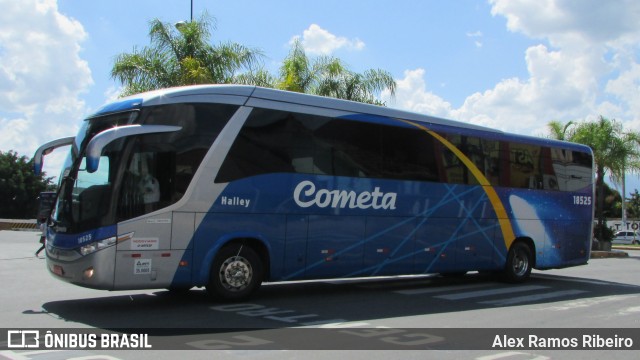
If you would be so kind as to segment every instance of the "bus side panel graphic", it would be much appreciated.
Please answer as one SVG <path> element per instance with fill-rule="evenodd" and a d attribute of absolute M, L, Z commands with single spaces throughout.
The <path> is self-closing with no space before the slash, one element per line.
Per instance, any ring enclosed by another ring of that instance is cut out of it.
<path fill-rule="evenodd" d="M 481 186 L 460 185 L 422 182 L 397 182 L 386 180 L 361 179 L 283 174 L 268 174 L 236 181 L 229 184 L 208 213 L 202 215 L 202 221 L 194 236 L 196 268 L 201 268 L 200 281 L 204 280 L 215 252 L 228 241 L 238 239 L 256 239 L 269 249 L 269 258 L 283 260 L 270 262 L 270 280 L 386 275 L 500 269 L 504 264 L 507 250 L 496 214 Z M 571 261 L 586 262 L 586 248 L 589 238 L 581 224 L 565 226 L 584 216 L 571 204 L 566 204 L 571 198 L 568 194 L 558 192 L 541 196 L 532 191 L 511 189 L 497 192 L 514 226 L 515 236 L 531 238 L 536 244 L 538 268 L 555 267 Z M 315 185 L 316 193 L 308 192 L 304 200 L 314 204 L 302 207 L 295 190 L 300 184 Z M 394 208 L 373 207 L 372 197 L 376 192 L 379 201 L 387 194 L 396 194 Z M 354 189 L 355 197 L 365 193 L 361 206 L 349 206 L 351 198 L 346 195 L 334 200 L 345 189 Z M 563 245 L 566 241 L 581 239 L 582 250 Z"/>

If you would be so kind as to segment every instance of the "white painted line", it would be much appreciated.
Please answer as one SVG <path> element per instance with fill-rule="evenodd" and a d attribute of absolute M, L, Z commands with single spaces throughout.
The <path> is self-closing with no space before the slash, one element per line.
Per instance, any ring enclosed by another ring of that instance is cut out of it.
<path fill-rule="evenodd" d="M 482 304 L 487 304 L 500 306 L 504 306 L 537 301 L 540 300 L 549 299 L 553 298 L 579 294 L 587 292 L 582 290 L 565 290 L 563 291 L 559 291 L 533 295 L 523 296 L 516 297 L 498 300 L 487 301 L 479 302 Z"/>
<path fill-rule="evenodd" d="M 453 294 L 437 296 L 434 297 L 449 300 L 459 300 L 471 298 L 482 297 L 497 295 L 514 293 L 545 289 L 549 287 L 546 286 L 530 285 L 528 286 L 517 286 L 502 288 L 485 290 Z"/>
<path fill-rule="evenodd" d="M 580 299 L 572 301 L 564 302 L 560 304 L 556 304 L 552 306 L 548 306 L 537 309 L 537 310 L 548 311 L 563 311 L 580 309 L 584 309 L 590 307 L 613 302 L 623 301 L 632 304 L 636 304 L 638 295 L 615 295 L 613 296 L 601 297 L 584 299 Z"/>
<path fill-rule="evenodd" d="M 550 275 L 543 275 L 537 274 L 531 277 L 544 279 L 549 280 L 564 281 L 569 282 L 584 283 L 596 285 L 615 286 L 623 286 L 630 287 L 628 286 L 637 287 L 636 285 L 620 284 L 614 283 L 596 280 L 584 279 L 561 277 Z"/>
<path fill-rule="evenodd" d="M 451 286 L 447 286 L 429 287 L 414 289 L 394 291 L 394 293 L 405 295 L 409 295 L 428 294 L 445 292 L 461 290 L 470 289 L 480 288 L 489 286 L 495 284 L 487 283 L 480 284 L 471 284 Z"/>
<path fill-rule="evenodd" d="M 639 314 L 640 312 L 640 306 L 636 306 L 634 307 L 630 307 L 622 309 L 621 308 L 618 312 L 618 315 L 632 315 Z"/>

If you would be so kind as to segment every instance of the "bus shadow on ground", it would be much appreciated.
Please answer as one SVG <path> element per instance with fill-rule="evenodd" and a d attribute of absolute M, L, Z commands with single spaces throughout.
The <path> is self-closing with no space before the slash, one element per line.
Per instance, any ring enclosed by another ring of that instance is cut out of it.
<path fill-rule="evenodd" d="M 181 293 L 163 291 L 49 302 L 42 305 L 44 313 L 57 317 L 64 321 L 82 324 L 97 328 L 125 332 L 133 332 L 142 329 L 164 335 L 231 331 L 239 329 L 270 329 L 306 326 L 323 326 L 357 322 L 361 323 L 377 319 L 448 313 L 514 306 L 554 303 L 560 301 L 583 300 L 609 296 L 640 294 L 640 286 L 562 276 L 537 274 L 524 284 L 505 284 L 488 275 L 469 274 L 463 277 L 447 278 L 436 276 L 400 278 L 381 278 L 362 280 L 340 280 L 265 284 L 257 294 L 248 301 L 237 303 L 217 302 L 209 298 L 204 290 L 196 289 Z"/>

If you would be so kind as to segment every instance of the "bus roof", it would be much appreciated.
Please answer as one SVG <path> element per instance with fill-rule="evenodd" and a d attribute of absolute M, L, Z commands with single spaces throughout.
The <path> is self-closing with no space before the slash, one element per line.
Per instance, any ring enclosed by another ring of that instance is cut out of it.
<path fill-rule="evenodd" d="M 395 118 L 471 130 L 471 132 L 479 131 L 497 138 L 508 137 L 514 137 L 521 141 L 538 145 L 557 146 L 590 152 L 589 148 L 584 145 L 544 138 L 515 134 L 507 134 L 500 130 L 490 128 L 463 122 L 445 119 L 386 107 L 327 97 L 286 91 L 247 85 L 194 85 L 190 86 L 167 88 L 129 96 L 104 106 L 89 118 L 117 112 L 139 109 L 146 106 L 159 105 L 180 102 L 218 102 L 222 100 L 232 104 L 245 105 L 252 100 L 259 100 L 330 109 L 347 113 L 372 115 L 391 118 Z"/>

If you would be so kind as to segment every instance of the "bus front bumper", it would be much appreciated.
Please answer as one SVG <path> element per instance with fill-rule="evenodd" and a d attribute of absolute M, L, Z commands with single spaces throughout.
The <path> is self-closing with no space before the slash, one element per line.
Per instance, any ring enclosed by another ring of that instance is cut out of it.
<path fill-rule="evenodd" d="M 107 290 L 114 290 L 115 259 L 116 247 L 112 246 L 87 255 L 83 256 L 72 250 L 63 250 L 55 248 L 48 248 L 46 260 L 48 270 L 57 279 L 80 286 L 89 288 Z"/>

